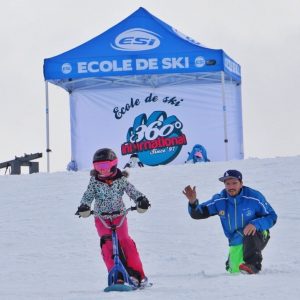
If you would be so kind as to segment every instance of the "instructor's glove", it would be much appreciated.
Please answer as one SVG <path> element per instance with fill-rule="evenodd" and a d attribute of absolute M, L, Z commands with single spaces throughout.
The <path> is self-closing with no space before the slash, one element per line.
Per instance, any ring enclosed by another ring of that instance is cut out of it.
<path fill-rule="evenodd" d="M 137 206 L 137 210 L 139 213 L 143 213 L 147 211 L 147 209 L 151 206 L 148 199 L 144 196 L 139 197 L 136 201 Z"/>
<path fill-rule="evenodd" d="M 79 216 L 79 218 L 81 217 L 86 218 L 90 216 L 91 214 L 91 210 L 89 206 L 85 204 L 81 204 L 78 208 L 77 212 L 74 214 Z"/>

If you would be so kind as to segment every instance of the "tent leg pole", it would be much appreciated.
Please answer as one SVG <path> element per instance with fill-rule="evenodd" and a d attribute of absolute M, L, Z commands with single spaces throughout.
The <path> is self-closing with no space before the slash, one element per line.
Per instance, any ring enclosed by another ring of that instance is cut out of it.
<path fill-rule="evenodd" d="M 223 113 L 224 127 L 224 138 L 225 154 L 225 158 L 227 162 L 228 160 L 228 140 L 227 123 L 227 112 L 225 94 L 225 76 L 223 71 L 221 71 L 221 75 L 222 93 Z"/>
<path fill-rule="evenodd" d="M 48 87 L 48 83 L 49 82 L 45 81 L 45 86 L 46 104 L 46 145 L 47 163 L 47 171 L 49 174 L 50 170 L 50 146 L 49 129 L 49 98 Z"/>

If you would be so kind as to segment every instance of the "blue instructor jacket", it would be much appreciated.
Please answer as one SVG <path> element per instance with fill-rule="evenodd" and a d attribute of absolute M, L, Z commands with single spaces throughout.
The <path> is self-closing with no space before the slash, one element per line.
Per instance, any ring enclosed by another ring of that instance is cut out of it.
<path fill-rule="evenodd" d="M 225 235 L 228 239 L 230 246 L 238 245 L 243 243 L 243 229 L 249 223 L 254 225 L 257 231 L 262 231 L 270 229 L 276 222 L 277 216 L 274 210 L 261 193 L 249 187 L 243 186 L 241 191 L 237 196 L 233 197 L 227 194 L 226 190 L 224 189 L 218 194 L 215 195 L 209 200 L 200 204 L 196 201 L 193 205 L 189 204 L 188 208 L 190 216 L 195 219 L 204 219 L 215 215 L 219 215 L 220 219 Z"/>

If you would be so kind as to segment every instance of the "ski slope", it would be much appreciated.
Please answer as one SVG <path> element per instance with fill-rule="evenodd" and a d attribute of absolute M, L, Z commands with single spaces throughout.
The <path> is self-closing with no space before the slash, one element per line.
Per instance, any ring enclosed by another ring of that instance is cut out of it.
<path fill-rule="evenodd" d="M 104 293 L 103 289 L 106 285 L 107 272 L 100 256 L 99 241 L 92 218 L 80 219 L 74 215 L 80 200 L 89 180 L 89 172 L 69 173 L 65 172 L 12 176 L 0 176 L 0 300 L 46 300 L 147 299 L 163 300 L 202 299 L 241 299 L 246 300 L 271 299 L 275 300 L 290 299 L 299 299 L 300 289 L 300 242 L 298 230 L 300 226 L 300 156 L 266 159 L 251 159 L 240 161 L 134 169 L 130 170 L 129 180 L 150 199 L 152 206 L 146 214 L 132 212 L 128 215 L 129 231 L 136 243 L 141 256 L 146 274 L 154 284 L 150 289 L 126 293 Z M 204 220 L 192 220 L 187 212 L 187 201 L 181 191 L 187 184 L 196 185 L 199 200 L 206 200 L 223 188 L 223 184 L 216 179 L 227 170 L 233 168 L 240 170 L 244 177 L 244 184 L 261 191 L 265 196 L 278 214 L 278 222 L 271 230 L 271 240 L 264 251 L 263 270 L 259 275 L 228 275 L 224 269 L 228 248 L 218 217 L 214 217 Z M 128 207 L 131 202 L 126 198 Z"/>

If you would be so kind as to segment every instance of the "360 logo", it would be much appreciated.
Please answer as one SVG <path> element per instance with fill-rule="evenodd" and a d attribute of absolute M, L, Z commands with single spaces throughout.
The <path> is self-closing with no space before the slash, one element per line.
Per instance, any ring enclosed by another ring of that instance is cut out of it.
<path fill-rule="evenodd" d="M 126 51 L 137 51 L 150 50 L 156 48 L 160 45 L 159 35 L 151 31 L 145 29 L 139 28 L 132 28 L 119 34 L 115 39 L 114 44 L 111 44 L 111 47 L 117 50 Z"/>
<path fill-rule="evenodd" d="M 138 154 L 140 160 L 146 165 L 155 166 L 169 163 L 177 157 L 183 145 L 187 145 L 186 136 L 182 133 L 183 123 L 174 115 L 168 117 L 165 111 L 154 111 L 148 118 L 144 113 L 136 117 L 132 127 L 130 127 L 127 133 L 127 141 L 122 145 L 121 150 L 122 154 L 125 155 L 134 153 Z"/>

